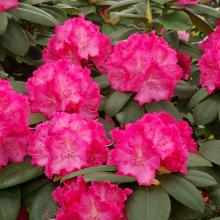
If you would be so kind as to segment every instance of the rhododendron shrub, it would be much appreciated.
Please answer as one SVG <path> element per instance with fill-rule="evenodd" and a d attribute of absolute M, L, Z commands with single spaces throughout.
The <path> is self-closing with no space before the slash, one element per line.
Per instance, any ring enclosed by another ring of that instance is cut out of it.
<path fill-rule="evenodd" d="M 107 68 L 109 75 L 109 80 L 113 88 L 122 92 L 132 92 L 136 93 L 135 99 L 141 104 L 149 103 L 154 100 L 158 101 L 171 99 L 173 95 L 175 86 L 178 83 L 182 76 L 182 70 L 177 64 L 178 61 L 176 52 L 170 48 L 166 41 L 159 37 L 154 33 L 149 34 L 135 34 L 130 36 L 127 40 L 119 42 L 114 48 L 113 53 L 111 54 L 107 64 Z"/>
<path fill-rule="evenodd" d="M 172 117 L 172 116 L 166 113 L 153 113 L 149 114 L 146 114 L 143 118 L 132 124 L 127 124 L 124 130 L 117 128 L 111 131 L 112 138 L 115 143 L 114 149 L 110 151 L 110 157 L 107 164 L 116 165 L 118 168 L 119 173 L 136 177 L 137 180 L 140 185 L 151 185 L 152 182 L 156 175 L 156 171 L 161 167 L 162 167 L 172 172 L 179 172 L 186 173 L 186 165 L 189 152 L 196 152 L 196 144 L 191 137 L 192 133 L 191 127 L 184 121 L 176 122 Z"/>
<path fill-rule="evenodd" d="M 55 175 L 63 175 L 69 172 L 81 169 L 81 168 L 100 165 L 106 162 L 107 158 L 109 141 L 106 136 L 103 126 L 95 120 L 87 121 L 80 115 L 76 114 L 58 113 L 53 117 L 51 121 L 47 121 L 38 125 L 33 133 L 32 140 L 29 145 L 29 154 L 32 158 L 32 165 L 44 166 L 46 174 L 50 178 Z"/>
<path fill-rule="evenodd" d="M 101 33 L 98 26 L 94 24 L 90 21 L 85 19 L 83 15 L 79 16 L 81 17 L 70 19 L 60 26 L 56 27 L 55 35 L 49 40 L 48 46 L 44 50 L 43 57 L 44 63 L 52 62 L 62 58 L 66 58 L 71 59 L 73 63 L 82 64 L 90 61 L 94 63 L 99 71 L 103 73 L 105 72 L 105 63 L 112 49 L 111 43 L 109 37 Z"/>
<path fill-rule="evenodd" d="M 34 72 L 33 77 L 29 78 L 26 86 L 31 107 L 32 112 L 39 112 L 50 118 L 57 112 L 79 113 L 88 119 L 95 119 L 98 115 L 98 109 L 101 101 L 101 97 L 98 85 L 94 82 L 90 76 L 90 70 L 86 68 L 83 69 L 80 65 L 72 64 L 69 60 L 60 60 L 55 62 L 43 65 L 39 69 Z"/>
<path fill-rule="evenodd" d="M 101 220 L 113 220 L 111 219 L 120 220 L 126 220 L 127 218 L 125 212 L 125 203 L 128 197 L 133 191 L 127 188 L 123 190 L 119 188 L 116 184 L 112 184 L 109 182 L 94 182 L 90 185 L 88 185 L 83 181 L 82 177 L 78 177 L 77 180 L 69 182 L 63 187 L 58 187 L 53 193 L 54 198 L 60 207 L 58 211 L 56 216 L 56 220 L 68 220 L 72 219 L 83 220 L 90 220 L 94 219 Z"/>
<path fill-rule="evenodd" d="M 8 81 L 4 80 L 0 80 L 0 168 L 8 164 L 8 162 L 19 162 L 23 161 L 27 153 L 27 145 L 29 137 L 30 131 L 28 126 L 29 108 L 28 101 L 26 97 L 22 95 L 17 93 L 13 90 Z"/>
<path fill-rule="evenodd" d="M 18 7 L 18 0 L 1 0 L 0 3 L 0 12 L 3 12 L 9 9 Z"/>

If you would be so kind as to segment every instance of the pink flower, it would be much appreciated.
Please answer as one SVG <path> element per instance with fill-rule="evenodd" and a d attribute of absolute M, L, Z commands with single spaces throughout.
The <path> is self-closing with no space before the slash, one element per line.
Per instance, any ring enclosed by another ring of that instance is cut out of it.
<path fill-rule="evenodd" d="M 181 68 L 177 64 L 177 56 L 175 51 L 169 47 L 166 41 L 152 33 L 151 35 L 143 34 L 134 34 L 129 37 L 128 40 L 119 42 L 114 48 L 114 50 L 107 64 L 107 68 L 109 75 L 109 80 L 113 88 L 122 92 L 134 92 L 138 94 L 134 97 L 141 105 L 155 100 L 157 101 L 170 99 L 173 95 L 174 89 L 176 85 L 182 76 Z"/>
<path fill-rule="evenodd" d="M 9 9 L 13 8 L 17 8 L 18 6 L 18 0 L 0 0 L 0 12 L 3 12 Z"/>
<path fill-rule="evenodd" d="M 115 146 L 110 152 L 110 157 L 108 160 L 108 164 L 115 165 L 117 166 L 119 173 L 134 176 L 140 185 L 151 185 L 152 181 L 155 177 L 157 170 L 162 167 L 172 172 L 179 172 L 186 173 L 186 165 L 188 156 L 188 152 L 196 152 L 196 144 L 191 137 L 193 131 L 185 121 L 176 122 L 168 113 L 160 112 L 162 113 L 156 113 L 146 114 L 143 118 L 132 124 L 127 124 L 124 130 L 116 129 L 112 130 L 111 133 Z"/>
<path fill-rule="evenodd" d="M 32 165 L 45 166 L 46 170 L 46 174 L 49 178 L 55 175 L 62 175 L 86 167 L 101 165 L 106 162 L 107 158 L 109 141 L 106 136 L 104 129 L 100 123 L 94 120 L 92 121 L 87 121 L 77 114 L 60 113 L 55 115 L 51 121 L 37 125 L 32 137 L 29 148 L 29 154 L 32 158 Z"/>
<path fill-rule="evenodd" d="M 56 220 L 93 220 L 125 220 L 127 219 L 124 213 L 125 202 L 127 198 L 132 192 L 130 189 L 126 189 L 122 190 L 117 185 L 106 182 L 95 182 L 88 186 L 84 183 L 82 177 L 78 177 L 76 181 L 66 184 L 63 188 L 59 187 L 53 192 L 54 199 L 60 206 L 56 216 Z"/>
<path fill-rule="evenodd" d="M 206 52 L 207 52 L 214 47 L 218 46 L 219 44 L 220 46 L 220 40 L 219 42 L 220 36 L 220 25 L 218 26 L 217 27 L 214 32 L 209 35 L 200 45 L 201 50 L 205 53 Z"/>
<path fill-rule="evenodd" d="M 200 84 L 204 87 L 206 87 L 209 93 L 212 93 L 216 88 L 220 88 L 220 68 L 219 64 L 220 56 L 220 44 L 215 47 L 214 46 L 212 47 L 207 51 L 206 51 L 200 59 L 198 63 L 199 68 L 201 72 Z"/>
<path fill-rule="evenodd" d="M 185 31 L 178 31 L 178 36 L 180 40 L 185 41 L 189 41 L 190 35 L 190 34 Z"/>
<path fill-rule="evenodd" d="M 26 97 L 20 94 L 18 94 L 13 90 L 8 81 L 4 80 L 0 80 L 0 139 L 0 167 L 7 165 L 8 162 L 22 162 L 27 153 L 26 145 L 29 139 L 30 132 L 28 118 L 30 113 L 29 108 L 28 102 Z"/>
<path fill-rule="evenodd" d="M 51 38 L 46 49 L 44 50 L 43 59 L 45 63 L 52 62 L 58 59 L 63 58 L 67 58 L 78 64 L 83 63 L 90 61 L 94 62 L 97 68 L 101 73 L 105 73 L 105 63 L 112 49 L 112 45 L 108 36 L 101 33 L 98 26 L 87 20 L 81 15 L 80 17 L 71 19 L 67 21 L 62 25 L 56 27 L 55 35 Z"/>
<path fill-rule="evenodd" d="M 191 66 L 192 58 L 190 57 L 186 54 L 182 52 L 178 51 L 177 50 L 178 64 L 181 68 L 182 68 L 184 76 L 184 79 L 189 79 L 189 74 L 191 71 Z"/>
<path fill-rule="evenodd" d="M 45 115 L 50 118 L 57 112 L 79 113 L 83 115 L 86 119 L 93 119 L 97 117 L 99 113 L 97 113 L 101 99 L 100 91 L 98 85 L 94 82 L 90 76 L 90 72 L 87 68 L 83 69 L 83 68 L 77 65 L 72 64 L 69 60 L 59 60 L 59 61 L 52 63 L 44 65 L 34 72 L 33 77 L 29 78 L 26 85 L 27 90 L 32 112 L 39 112 Z"/>
<path fill-rule="evenodd" d="M 178 4 L 184 5 L 185 4 L 197 4 L 198 2 L 198 0 L 177 0 Z"/>

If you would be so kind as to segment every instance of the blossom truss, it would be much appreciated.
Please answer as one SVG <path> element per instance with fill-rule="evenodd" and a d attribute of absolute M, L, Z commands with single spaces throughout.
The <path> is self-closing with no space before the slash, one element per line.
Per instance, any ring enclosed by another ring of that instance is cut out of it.
<path fill-rule="evenodd" d="M 18 6 L 18 0 L 0 0 L 0 12 L 3 12 L 9 9 L 13 8 L 17 8 Z"/>
<path fill-rule="evenodd" d="M 29 78 L 26 85 L 27 90 L 32 112 L 38 112 L 43 114 L 49 118 L 53 117 L 54 114 L 58 112 L 79 113 L 86 119 L 93 119 L 99 116 L 97 112 L 100 104 L 101 98 L 100 91 L 98 85 L 94 82 L 90 76 L 90 70 L 86 68 L 83 69 L 81 66 L 74 64 L 68 60 L 60 60 L 53 63 L 46 64 L 42 66 L 37 70 L 33 73 L 33 77 Z"/>
<path fill-rule="evenodd" d="M 200 59 L 198 63 L 199 68 L 201 72 L 200 84 L 207 89 L 209 93 L 212 93 L 216 88 L 220 88 L 220 67 L 219 63 L 220 55 L 220 26 L 218 26 L 215 31 L 208 36 L 206 40 L 201 43 L 200 47 L 204 53 Z"/>
<path fill-rule="evenodd" d="M 137 93 L 134 99 L 138 101 L 141 104 L 149 103 L 153 100 L 159 101 L 162 100 L 169 100 L 173 95 L 175 86 L 178 83 L 182 76 L 182 69 L 177 64 L 178 60 L 177 55 L 175 50 L 171 49 L 166 41 L 158 36 L 154 33 L 149 34 L 133 34 L 127 39 L 129 40 L 121 41 L 115 46 L 112 54 L 111 54 L 106 66 L 109 76 L 109 80 L 113 88 L 122 92 L 132 92 Z"/>
<path fill-rule="evenodd" d="M 56 215 L 56 220 L 112 220 L 126 220 L 127 218 L 125 214 L 125 202 L 127 198 L 133 191 L 127 188 L 122 190 L 116 184 L 112 184 L 109 182 L 93 182 L 90 186 L 85 183 L 82 177 L 78 177 L 77 179 L 65 184 L 65 187 L 59 187 L 53 192 L 53 196 L 55 200 L 60 206 Z"/>
<path fill-rule="evenodd" d="M 70 172 L 83 168 L 97 165 L 101 165 L 106 162 L 107 158 L 109 141 L 106 136 L 102 124 L 95 120 L 85 120 L 81 115 L 77 114 L 57 113 L 52 119 L 51 121 L 47 121 L 38 125 L 37 126 L 32 136 L 29 147 L 29 155 L 32 157 L 32 165 L 45 166 L 46 175 L 50 178 L 55 175 L 64 175 Z"/>
<path fill-rule="evenodd" d="M 56 27 L 55 34 L 49 41 L 49 42 L 43 53 L 43 60 L 45 63 L 52 62 L 61 58 L 66 58 L 71 59 L 72 62 L 79 64 L 84 64 L 89 62 L 93 62 L 101 73 L 106 73 L 105 64 L 108 57 L 112 49 L 112 45 L 108 36 L 101 33 L 98 26 L 90 21 L 85 19 L 83 15 L 82 15 L 77 18 L 69 19 L 62 25 Z"/>
<path fill-rule="evenodd" d="M 124 130 L 117 128 L 111 131 L 111 135 L 116 147 L 110 151 L 110 156 L 108 160 L 108 164 L 117 166 L 118 172 L 122 174 L 134 176 L 140 185 L 150 185 L 155 177 L 156 171 L 162 168 L 172 172 L 180 172 L 184 174 L 186 173 L 186 165 L 189 152 L 196 152 L 197 148 L 196 144 L 191 137 L 192 133 L 192 128 L 183 120 L 176 122 L 170 114 L 163 112 L 159 113 L 154 113 L 146 114 L 143 118 L 132 124 L 127 124 Z"/>
<path fill-rule="evenodd" d="M 0 80 L 0 167 L 4 166 L 8 164 L 8 162 L 22 162 L 27 153 L 27 144 L 29 140 L 30 131 L 29 126 L 28 119 L 30 114 L 29 110 L 29 106 L 27 98 L 21 94 L 16 93 L 16 91 L 12 89 L 8 81 L 4 80 Z"/>

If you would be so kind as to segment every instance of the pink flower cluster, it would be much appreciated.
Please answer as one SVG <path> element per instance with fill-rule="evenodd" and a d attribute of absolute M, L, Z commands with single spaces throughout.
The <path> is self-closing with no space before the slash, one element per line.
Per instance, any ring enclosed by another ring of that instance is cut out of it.
<path fill-rule="evenodd" d="M 178 64 L 182 69 L 184 77 L 184 79 L 188 80 L 187 79 L 189 78 L 189 74 L 191 70 L 191 66 L 192 58 L 190 57 L 186 54 L 180 51 L 177 51 L 178 63 Z"/>
<path fill-rule="evenodd" d="M 29 78 L 26 85 L 27 90 L 32 112 L 39 112 L 50 118 L 57 112 L 79 113 L 87 119 L 93 119 L 99 116 L 97 112 L 100 104 L 101 98 L 100 91 L 98 85 L 94 82 L 90 76 L 90 72 L 88 68 L 83 69 L 81 66 L 73 64 L 68 60 L 60 60 L 53 63 L 46 64 L 44 65 L 34 72 L 33 77 Z"/>
<path fill-rule="evenodd" d="M 29 138 L 30 132 L 28 124 L 29 110 L 28 100 L 24 95 L 18 94 L 13 90 L 8 81 L 0 80 L 0 168 L 8 164 L 8 162 L 22 162 L 27 153 L 27 145 Z"/>
<path fill-rule="evenodd" d="M 208 37 L 205 41 L 201 43 L 200 47 L 204 53 L 200 59 L 198 63 L 199 68 L 201 72 L 200 84 L 204 87 L 206 87 L 209 93 L 212 93 L 216 88 L 220 88 L 220 68 L 219 64 L 220 56 L 220 26 L 218 26 L 214 32 L 208 36 Z"/>
<path fill-rule="evenodd" d="M 198 2 L 198 0 L 177 0 L 178 4 L 184 5 L 189 4 L 197 4 Z"/>
<path fill-rule="evenodd" d="M 127 124 L 124 130 L 117 128 L 111 131 L 111 134 L 115 145 L 114 149 L 110 151 L 110 157 L 108 160 L 108 164 L 117 166 L 119 173 L 134 176 L 140 185 L 151 185 L 152 181 L 155 177 L 156 171 L 162 167 L 172 172 L 177 172 L 186 173 L 186 165 L 188 156 L 188 152 L 196 152 L 197 148 L 196 144 L 191 137 L 192 133 L 192 129 L 188 124 L 188 123 L 182 120 L 177 122 L 167 113 L 162 112 L 160 113 L 154 113 L 146 114 L 143 118 L 132 124 Z"/>
<path fill-rule="evenodd" d="M 51 38 L 46 49 L 44 50 L 43 59 L 45 63 L 52 62 L 59 59 L 64 58 L 71 59 L 73 63 L 82 64 L 87 63 L 91 61 L 95 64 L 97 68 L 101 73 L 105 73 L 105 64 L 106 60 L 112 49 L 112 45 L 108 36 L 101 33 L 98 26 L 87 20 L 81 15 L 80 17 L 67 20 L 64 24 L 56 27 L 55 35 Z"/>
<path fill-rule="evenodd" d="M 0 12 L 3 12 L 9 9 L 13 8 L 17 8 L 18 6 L 18 0 L 0 0 Z"/>
<path fill-rule="evenodd" d="M 115 47 L 107 63 L 107 70 L 109 74 L 109 80 L 113 88 L 122 92 L 133 92 L 137 93 L 134 99 L 138 101 L 141 105 L 152 101 L 168 100 L 173 96 L 175 86 L 178 83 L 182 76 L 182 70 L 177 64 L 178 60 L 175 50 L 171 49 L 166 41 L 154 33 L 150 34 L 133 34 L 127 40 L 119 42 Z"/>
<path fill-rule="evenodd" d="M 53 193 L 54 198 L 56 202 L 60 205 L 60 209 L 58 211 L 56 216 L 56 220 L 119 220 L 126 220 L 125 209 L 125 201 L 127 200 L 127 196 L 131 194 L 133 190 L 127 189 L 121 190 L 117 185 L 106 182 L 94 182 L 89 186 L 85 183 L 82 177 L 78 177 L 78 178 L 70 183 L 66 184 L 63 188 L 59 186 Z"/>
<path fill-rule="evenodd" d="M 107 158 L 109 141 L 106 136 L 103 126 L 95 120 L 86 121 L 81 115 L 77 114 L 57 113 L 51 120 L 38 125 L 33 133 L 32 140 L 29 147 L 29 154 L 32 158 L 32 165 L 45 166 L 46 170 L 45 173 L 49 178 L 55 175 L 63 175 L 76 170 L 90 166 L 101 165 L 106 162 Z"/>

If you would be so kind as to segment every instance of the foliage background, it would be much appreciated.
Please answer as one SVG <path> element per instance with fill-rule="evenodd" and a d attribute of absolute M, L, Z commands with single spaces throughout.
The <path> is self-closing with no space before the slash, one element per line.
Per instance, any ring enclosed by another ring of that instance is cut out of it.
<path fill-rule="evenodd" d="M 6 12 L 0 13 L 0 77 L 9 80 L 17 91 L 25 94 L 24 83 L 42 63 L 41 56 L 42 49 L 47 43 L 53 32 L 56 25 L 61 24 L 70 17 L 74 17 L 82 13 L 89 19 L 100 25 L 102 32 L 109 35 L 113 44 L 122 39 L 126 39 L 131 34 L 137 32 L 149 32 L 154 29 L 160 34 L 161 27 L 167 30 L 162 36 L 170 43 L 172 48 L 184 52 L 193 58 L 192 68 L 189 81 L 181 81 L 176 88 L 174 97 L 171 101 L 155 102 L 141 107 L 133 100 L 130 94 L 122 94 L 110 88 L 106 76 L 100 76 L 96 69 L 92 69 L 94 80 L 98 83 L 104 97 L 100 110 L 100 120 L 105 127 L 107 134 L 114 125 L 104 120 L 105 116 L 111 117 L 117 126 L 121 126 L 129 122 L 133 122 L 142 117 L 145 112 L 156 112 L 165 111 L 169 112 L 179 121 L 182 117 L 189 122 L 194 130 L 194 137 L 200 145 L 199 155 L 191 155 L 188 163 L 189 173 L 184 177 L 177 175 L 159 175 L 158 179 L 163 187 L 138 187 L 133 178 L 121 176 L 114 173 L 114 168 L 104 166 L 84 170 L 71 174 L 67 178 L 83 174 L 86 181 L 99 180 L 108 180 L 121 183 L 126 186 L 132 187 L 135 192 L 126 205 L 129 220 L 140 220 L 144 219 L 151 220 L 193 220 L 220 219 L 220 178 L 220 95 L 219 90 L 209 96 L 205 89 L 199 87 L 200 72 L 197 66 L 197 62 L 201 55 L 198 45 L 205 37 L 213 31 L 217 21 L 220 17 L 220 4 L 218 0 L 213 1 L 203 0 L 198 5 L 181 7 L 176 5 L 175 1 L 165 0 L 88 0 L 56 0 L 52 1 L 44 0 L 22 0 L 17 9 L 12 9 Z M 56 207 L 50 195 L 53 190 L 59 183 L 59 178 L 52 181 L 44 177 L 42 169 L 31 167 L 28 159 L 23 164 L 10 164 L 0 171 L 0 220 L 15 220 L 20 209 L 28 210 L 30 220 L 44 220 L 46 215 L 53 219 Z M 189 31 L 192 37 L 189 42 L 179 41 L 177 31 Z M 33 114 L 29 122 L 32 127 L 46 119 L 38 114 Z"/>

